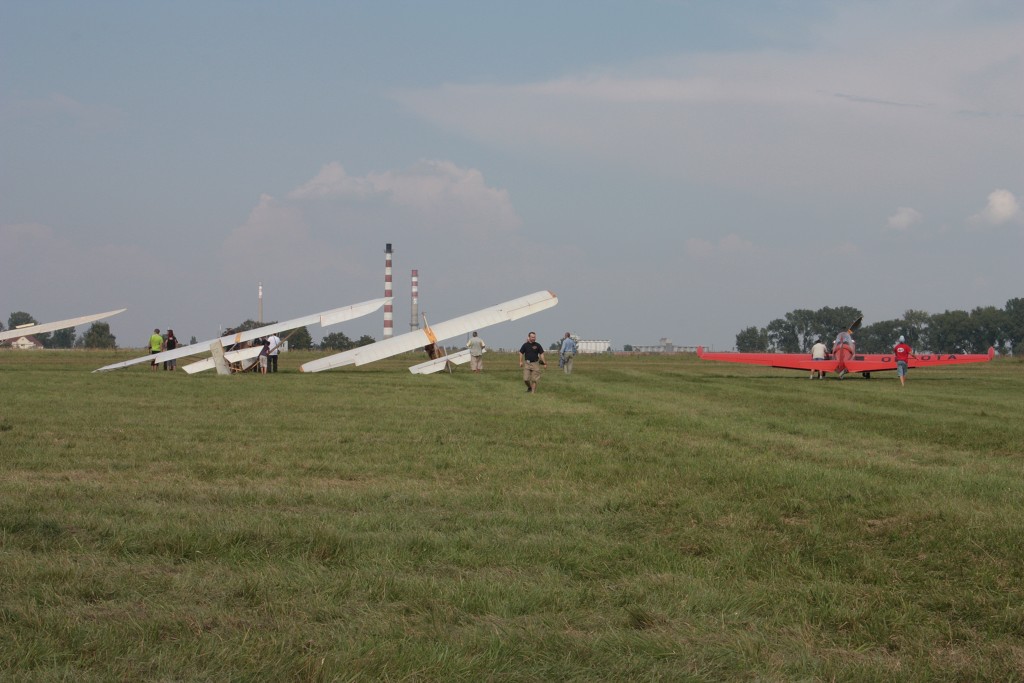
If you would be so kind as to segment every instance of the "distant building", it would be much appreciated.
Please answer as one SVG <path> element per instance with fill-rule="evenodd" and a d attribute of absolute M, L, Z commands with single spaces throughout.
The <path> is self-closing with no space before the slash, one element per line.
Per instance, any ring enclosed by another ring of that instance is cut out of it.
<path fill-rule="evenodd" d="M 669 338 L 661 338 L 658 345 L 634 345 L 632 348 L 634 353 L 670 353 L 691 352 L 695 351 L 696 347 L 688 346 L 676 346 Z"/>
<path fill-rule="evenodd" d="M 33 335 L 26 335 L 8 341 L 7 344 L 12 348 L 20 350 L 43 349 L 44 345 Z"/>
<path fill-rule="evenodd" d="M 611 344 L 610 340 L 584 340 L 576 339 L 577 349 L 577 353 L 582 354 L 608 353 L 611 349 Z"/>

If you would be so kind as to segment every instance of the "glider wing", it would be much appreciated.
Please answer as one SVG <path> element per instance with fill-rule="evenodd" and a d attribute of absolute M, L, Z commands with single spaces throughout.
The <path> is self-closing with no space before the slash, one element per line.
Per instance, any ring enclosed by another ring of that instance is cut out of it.
<path fill-rule="evenodd" d="M 381 298 L 306 316 L 202 342 L 101 367 L 93 372 L 100 372 L 118 369 L 145 362 L 160 362 L 203 353 L 209 353 L 213 342 L 220 342 L 225 348 L 267 335 L 310 325 L 319 324 L 324 327 L 366 315 L 382 307 L 389 299 Z"/>
<path fill-rule="evenodd" d="M 0 332 L 0 341 L 15 339 L 27 335 L 39 334 L 74 327 L 116 315 L 127 309 L 121 309 L 54 322 L 22 326 L 6 331 Z"/>
<path fill-rule="evenodd" d="M 417 330 L 384 340 L 305 363 L 299 368 L 304 372 L 317 372 L 347 365 L 362 365 L 406 352 L 498 323 L 515 320 L 555 306 L 559 300 L 553 292 L 544 290 L 436 324 L 426 329 Z"/>

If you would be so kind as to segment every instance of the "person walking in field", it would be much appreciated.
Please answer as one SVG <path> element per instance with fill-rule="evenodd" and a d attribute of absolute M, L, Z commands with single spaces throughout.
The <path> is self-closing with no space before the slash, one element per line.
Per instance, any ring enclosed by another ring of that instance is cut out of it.
<path fill-rule="evenodd" d="M 532 331 L 528 334 L 527 340 L 521 347 L 519 352 L 520 358 L 519 366 L 523 369 L 523 380 L 526 385 L 526 393 L 535 393 L 538 381 L 541 374 L 541 368 L 546 366 L 543 347 L 536 340 L 536 333 Z"/>
<path fill-rule="evenodd" d="M 575 340 L 573 340 L 569 332 L 566 332 L 561 343 L 560 352 L 560 365 L 566 375 L 571 375 L 573 368 L 573 359 L 577 352 L 577 346 Z"/>
<path fill-rule="evenodd" d="M 905 337 L 901 335 L 896 346 L 894 348 L 894 353 L 897 363 L 897 374 L 901 382 L 901 386 L 905 386 L 905 381 L 908 368 L 908 362 L 910 357 L 913 352 L 911 347 L 905 341 Z"/>
<path fill-rule="evenodd" d="M 478 336 L 478 332 L 474 331 L 467 344 L 470 351 L 470 364 L 472 372 L 482 372 L 483 368 L 482 361 L 482 357 L 487 344 Z"/>

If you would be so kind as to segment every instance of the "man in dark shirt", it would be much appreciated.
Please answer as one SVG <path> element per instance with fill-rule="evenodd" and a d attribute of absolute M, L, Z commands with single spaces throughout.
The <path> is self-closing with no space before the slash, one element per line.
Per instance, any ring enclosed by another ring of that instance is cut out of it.
<path fill-rule="evenodd" d="M 527 341 L 520 347 L 520 366 L 523 370 L 523 377 L 527 393 L 535 393 L 537 384 L 541 373 L 541 366 L 546 367 L 543 347 L 536 340 L 536 333 L 531 331 L 528 335 Z"/>

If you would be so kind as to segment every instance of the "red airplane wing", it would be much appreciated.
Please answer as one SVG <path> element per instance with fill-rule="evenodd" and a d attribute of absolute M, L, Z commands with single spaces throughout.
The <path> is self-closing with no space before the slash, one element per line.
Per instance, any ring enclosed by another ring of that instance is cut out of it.
<path fill-rule="evenodd" d="M 817 370 L 828 372 L 836 372 L 838 364 L 835 360 L 815 361 L 806 354 L 705 352 L 702 347 L 698 347 L 697 354 L 700 359 L 755 365 L 786 369 Z M 990 348 L 988 354 L 919 354 L 911 356 L 907 365 L 911 368 L 916 368 L 984 362 L 991 360 L 994 356 L 994 349 Z M 874 372 L 896 369 L 896 360 L 893 354 L 857 354 L 845 362 L 846 371 L 853 373 Z"/>
<path fill-rule="evenodd" d="M 835 360 L 812 360 L 809 354 L 753 353 L 719 352 L 705 352 L 702 347 L 698 347 L 697 354 L 700 359 L 771 367 L 785 369 L 796 369 L 808 371 L 815 370 L 826 372 L 835 372 L 838 365 Z"/>
<path fill-rule="evenodd" d="M 990 348 L 988 354 L 913 354 L 908 361 L 908 368 L 920 368 L 984 362 L 988 362 L 993 358 L 995 353 L 994 348 Z M 896 369 L 896 360 L 894 354 L 867 354 L 855 356 L 846 363 L 847 369 L 851 372 L 871 372 Z"/>

